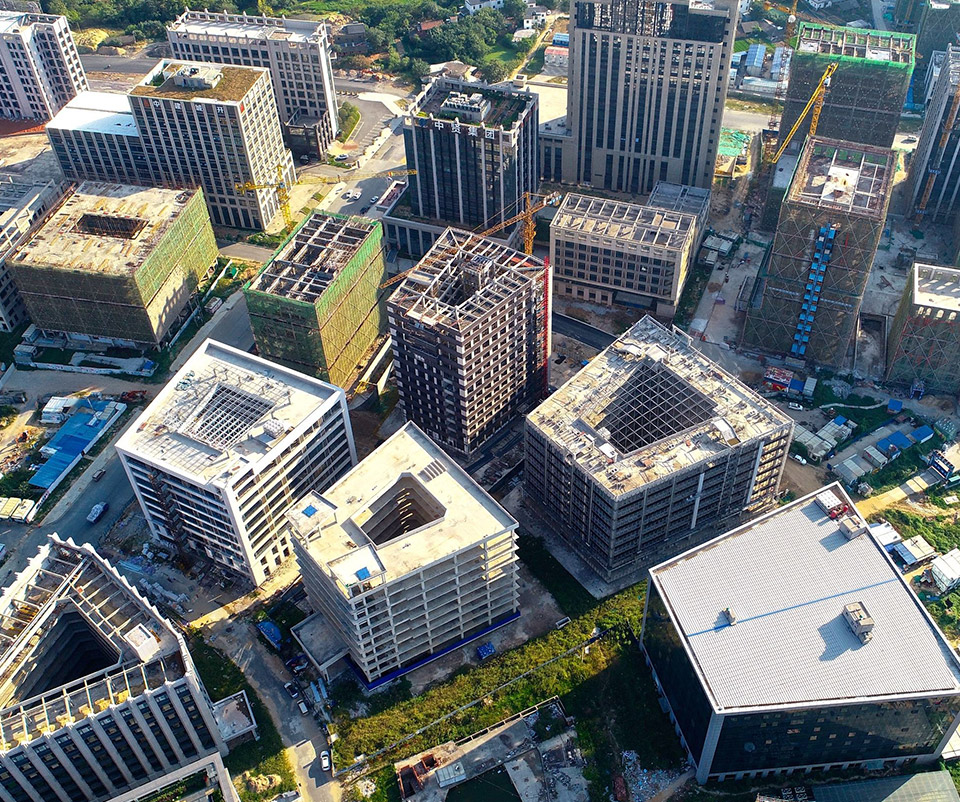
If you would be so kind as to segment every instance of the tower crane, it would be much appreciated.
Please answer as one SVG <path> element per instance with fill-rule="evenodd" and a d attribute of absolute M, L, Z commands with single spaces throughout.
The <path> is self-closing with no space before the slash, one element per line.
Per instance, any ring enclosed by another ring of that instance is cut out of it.
<path fill-rule="evenodd" d="M 546 207 L 556 205 L 562 196 L 560 192 L 554 192 L 543 194 L 527 192 L 523 194 L 525 207 L 523 211 L 479 233 L 478 236 L 489 236 L 523 220 L 522 234 L 523 238 L 524 253 L 532 254 L 536 228 L 535 219 L 536 214 Z M 379 286 L 384 289 L 397 283 L 405 278 L 417 268 L 415 266 L 394 276 Z"/>
<path fill-rule="evenodd" d="M 267 183 L 245 182 L 239 182 L 235 184 L 235 191 L 241 195 L 254 191 L 264 189 L 272 189 L 276 191 L 279 204 L 287 227 L 291 227 L 294 222 L 292 212 L 290 208 L 290 189 L 284 173 L 284 167 L 281 163 L 276 168 L 276 181 Z M 331 184 L 356 181 L 373 178 L 408 176 L 416 173 L 416 170 L 389 170 L 377 172 L 353 172 L 331 176 L 312 176 L 296 180 L 292 185 L 323 184 Z"/>
<path fill-rule="evenodd" d="M 772 160 L 774 164 L 780 159 L 809 112 L 813 109 L 810 122 L 809 135 L 815 136 L 825 97 L 830 85 L 831 79 L 839 65 L 839 62 L 832 62 L 825 70 L 818 84 L 798 118 L 778 149 Z"/>

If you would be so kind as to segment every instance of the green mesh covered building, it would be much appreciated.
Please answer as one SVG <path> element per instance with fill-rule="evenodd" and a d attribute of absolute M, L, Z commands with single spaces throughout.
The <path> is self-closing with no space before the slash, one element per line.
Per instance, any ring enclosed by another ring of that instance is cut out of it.
<path fill-rule="evenodd" d="M 45 332 L 78 335 L 110 344 L 153 348 L 163 344 L 186 312 L 200 279 L 217 260 L 218 251 L 202 191 L 153 188 L 87 181 L 79 184 L 49 216 L 44 223 L 11 254 L 6 263 L 34 324 Z"/>
<path fill-rule="evenodd" d="M 915 63 L 916 37 L 910 34 L 842 27 L 802 22 L 799 27 L 797 44 L 790 66 L 790 76 L 780 126 L 781 141 L 789 132 L 816 88 L 829 64 L 838 61 L 838 67 L 832 78 L 819 121 L 817 135 L 859 144 L 890 147 L 894 139 Z M 793 139 L 798 148 L 809 127 L 809 117 Z"/>
<path fill-rule="evenodd" d="M 380 222 L 362 218 L 315 212 L 304 220 L 244 290 L 255 340 L 260 354 L 340 386 L 346 386 L 363 356 L 386 328 L 384 296 L 380 288 L 386 277 Z"/>

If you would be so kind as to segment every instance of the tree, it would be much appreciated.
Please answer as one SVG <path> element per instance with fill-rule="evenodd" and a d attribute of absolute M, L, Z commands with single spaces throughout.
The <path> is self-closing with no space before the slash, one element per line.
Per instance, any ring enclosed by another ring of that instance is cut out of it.
<path fill-rule="evenodd" d="M 508 77 L 509 72 L 504 64 L 500 60 L 492 59 L 482 66 L 480 71 L 483 78 L 487 83 L 497 83 L 504 80 Z"/>
<path fill-rule="evenodd" d="M 426 75 L 429 71 L 429 64 L 424 60 L 420 58 L 412 58 L 410 61 L 410 72 L 415 78 L 419 79 Z"/>
<path fill-rule="evenodd" d="M 518 22 L 523 19 L 524 14 L 526 13 L 527 7 L 523 0 L 504 0 L 502 8 L 502 12 L 504 16 L 511 18 Z"/>

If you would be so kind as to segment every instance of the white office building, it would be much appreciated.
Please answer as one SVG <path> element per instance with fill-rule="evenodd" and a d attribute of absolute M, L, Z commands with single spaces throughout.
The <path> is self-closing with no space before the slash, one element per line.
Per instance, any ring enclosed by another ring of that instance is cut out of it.
<path fill-rule="evenodd" d="M 269 68 L 279 114 L 291 145 L 298 151 L 321 153 L 331 144 L 338 130 L 337 103 L 331 64 L 331 49 L 326 25 L 316 21 L 187 10 L 166 30 L 173 57 L 192 61 Z"/>
<path fill-rule="evenodd" d="M 372 688 L 516 619 L 520 613 L 515 520 L 413 423 L 408 423 L 324 493 L 308 493 L 289 512 L 295 552 L 310 600 L 342 642 L 342 648 Z M 326 666 L 310 639 L 310 618 L 298 627 L 298 636 L 321 670 Z M 330 647 L 328 634 L 319 647 L 336 659 L 340 654 Z"/>
<path fill-rule="evenodd" d="M 310 490 L 326 488 L 355 465 L 356 453 L 344 393 L 342 389 L 209 339 L 200 346 L 117 443 L 117 450 L 155 539 L 174 548 L 197 553 L 259 585 L 292 553 L 283 516 L 288 507 Z"/>
<path fill-rule="evenodd" d="M 62 107 L 80 92 L 88 88 L 86 77 L 65 16 L 0 10 L 0 117 L 44 122 L 51 119 Z"/>
<path fill-rule="evenodd" d="M 7 802 L 129 802 L 151 799 L 239 802 L 223 759 L 229 748 L 256 727 L 244 693 L 212 703 L 198 675 L 182 635 L 89 544 L 77 545 L 52 535 L 0 594 L 0 797 Z"/>
<path fill-rule="evenodd" d="M 289 185 L 296 181 L 292 156 L 283 143 L 269 72 L 266 68 L 223 66 L 163 59 L 130 93 L 87 92 L 65 107 L 47 127 L 48 136 L 65 176 L 73 180 L 90 180 L 180 188 L 202 187 L 213 225 L 247 229 L 264 229 L 281 210 L 276 186 L 280 178 Z M 248 183 L 261 187 L 244 193 L 236 187 Z"/>

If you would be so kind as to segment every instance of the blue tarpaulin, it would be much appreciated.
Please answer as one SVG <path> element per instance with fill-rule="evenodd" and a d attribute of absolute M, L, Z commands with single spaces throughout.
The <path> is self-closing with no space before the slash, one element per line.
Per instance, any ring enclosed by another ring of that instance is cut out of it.
<path fill-rule="evenodd" d="M 278 626 L 273 622 L 268 620 L 257 623 L 257 628 L 273 647 L 279 651 L 282 643 L 282 634 Z"/>
<path fill-rule="evenodd" d="M 929 426 L 925 425 L 914 430 L 909 436 L 915 443 L 923 443 L 933 437 L 934 433 L 933 429 Z"/>
<path fill-rule="evenodd" d="M 69 465 L 96 437 L 106 426 L 109 418 L 97 420 L 94 413 L 105 410 L 110 402 L 102 401 L 84 401 L 84 406 L 90 408 L 79 410 L 69 417 L 45 447 L 57 451 L 35 473 L 29 481 L 31 485 L 45 489 L 49 488 Z"/>
<path fill-rule="evenodd" d="M 495 648 L 491 642 L 486 642 L 477 647 L 477 656 L 481 661 L 489 658 L 493 656 L 495 652 Z"/>
<path fill-rule="evenodd" d="M 912 447 L 913 443 L 905 434 L 899 431 L 895 431 L 888 438 L 895 446 L 901 450 L 906 450 Z"/>
<path fill-rule="evenodd" d="M 889 399 L 887 406 L 887 411 L 893 414 L 897 414 L 901 412 L 903 408 L 903 404 L 902 400 L 896 399 Z"/>

